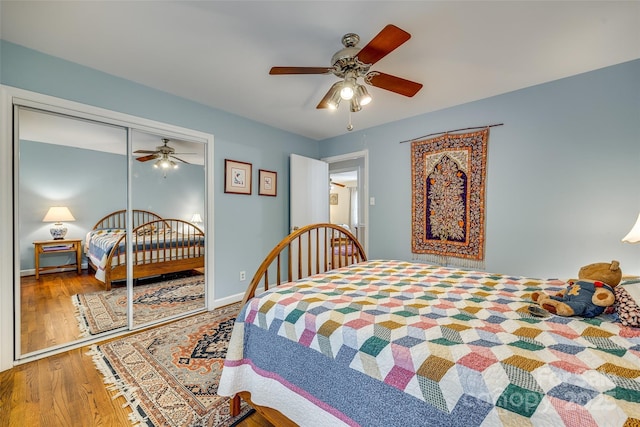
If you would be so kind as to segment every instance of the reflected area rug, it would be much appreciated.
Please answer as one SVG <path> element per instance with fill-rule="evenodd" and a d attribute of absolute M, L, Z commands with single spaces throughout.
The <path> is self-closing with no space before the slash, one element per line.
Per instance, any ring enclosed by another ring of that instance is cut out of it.
<path fill-rule="evenodd" d="M 133 289 L 134 293 L 133 307 L 135 323 L 139 325 L 165 318 L 192 310 L 205 308 L 204 291 L 204 275 L 192 276 L 148 284 L 135 285 Z M 71 297 L 77 311 L 77 317 L 82 337 L 94 335 L 127 326 L 127 287 L 118 287 L 108 291 L 101 291 L 84 294 L 78 294 Z"/>
<path fill-rule="evenodd" d="M 231 418 L 229 399 L 216 394 L 235 318 L 240 309 L 240 302 L 104 344 L 92 346 L 90 352 L 97 367 L 103 375 L 108 386 L 126 398 L 133 411 L 130 417 L 133 422 L 144 426 L 219 427 L 232 426 L 253 411 L 244 401 L 240 415 Z"/>

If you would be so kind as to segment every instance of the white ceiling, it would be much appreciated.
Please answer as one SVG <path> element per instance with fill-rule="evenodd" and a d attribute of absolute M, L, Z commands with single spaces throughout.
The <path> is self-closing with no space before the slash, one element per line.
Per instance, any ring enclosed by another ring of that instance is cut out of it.
<path fill-rule="evenodd" d="M 352 186 L 357 183 L 357 170 L 341 172 L 330 172 L 330 177 L 331 181 L 346 185 L 349 184 Z"/>
<path fill-rule="evenodd" d="M 25 108 L 21 108 L 19 112 L 18 127 L 19 140 L 24 140 L 59 145 L 123 155 L 127 154 L 127 132 L 125 128 L 67 116 Z M 174 148 L 179 159 L 191 164 L 203 165 L 205 161 L 205 149 L 204 144 L 200 143 L 171 139 L 168 145 Z M 162 136 L 141 131 L 136 129 L 132 135 L 132 152 L 139 150 L 154 150 L 159 146 L 163 145 Z M 147 154 L 134 154 L 134 158 L 146 155 Z"/>
<path fill-rule="evenodd" d="M 425 84 L 415 97 L 408 98 L 371 86 L 373 102 L 352 116 L 355 129 L 363 129 L 623 62 L 640 58 L 640 2 L 632 1 L 294 1 L 0 1 L 0 34 L 5 40 L 81 64 L 291 132 L 319 140 L 347 133 L 348 111 L 343 105 L 336 113 L 314 108 L 337 78 L 331 75 L 268 76 L 270 66 L 330 66 L 330 57 L 341 48 L 341 36 L 352 31 L 360 35 L 362 47 L 390 22 L 409 32 L 413 38 L 374 65 L 372 69 Z"/>

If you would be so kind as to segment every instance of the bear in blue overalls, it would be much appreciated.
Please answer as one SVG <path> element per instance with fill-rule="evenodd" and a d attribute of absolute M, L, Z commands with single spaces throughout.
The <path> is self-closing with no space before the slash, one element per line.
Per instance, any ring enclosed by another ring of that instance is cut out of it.
<path fill-rule="evenodd" d="M 613 305 L 615 301 L 614 287 L 621 283 L 622 273 L 619 267 L 619 262 L 614 260 L 610 263 L 598 263 L 590 264 L 581 268 L 578 275 L 578 280 L 572 280 L 568 282 L 568 288 L 555 295 L 548 295 L 543 292 L 534 292 L 531 298 L 549 312 L 562 316 L 571 316 L 594 317 L 603 313 L 606 307 Z"/>

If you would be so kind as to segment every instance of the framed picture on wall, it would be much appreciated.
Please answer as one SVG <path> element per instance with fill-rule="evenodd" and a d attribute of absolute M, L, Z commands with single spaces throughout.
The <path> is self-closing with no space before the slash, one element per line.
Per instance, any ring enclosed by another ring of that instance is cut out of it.
<path fill-rule="evenodd" d="M 259 169 L 259 195 L 272 196 L 277 196 L 277 172 L 267 170 Z"/>
<path fill-rule="evenodd" d="M 244 162 L 226 159 L 225 160 L 225 186 L 224 193 L 243 194 L 250 195 L 252 192 L 252 164 Z"/>
<path fill-rule="evenodd" d="M 330 195 L 329 199 L 330 205 L 338 205 L 338 194 L 336 193 L 330 193 Z"/>

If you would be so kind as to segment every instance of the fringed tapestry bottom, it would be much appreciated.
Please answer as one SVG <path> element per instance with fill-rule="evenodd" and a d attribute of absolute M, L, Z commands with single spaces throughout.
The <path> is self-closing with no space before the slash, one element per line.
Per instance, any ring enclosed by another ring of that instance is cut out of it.
<path fill-rule="evenodd" d="M 484 260 L 466 259 L 437 254 L 418 254 L 414 253 L 412 259 L 413 261 L 417 261 L 448 267 L 458 267 L 468 269 L 483 271 L 485 270 L 485 264 Z"/>

